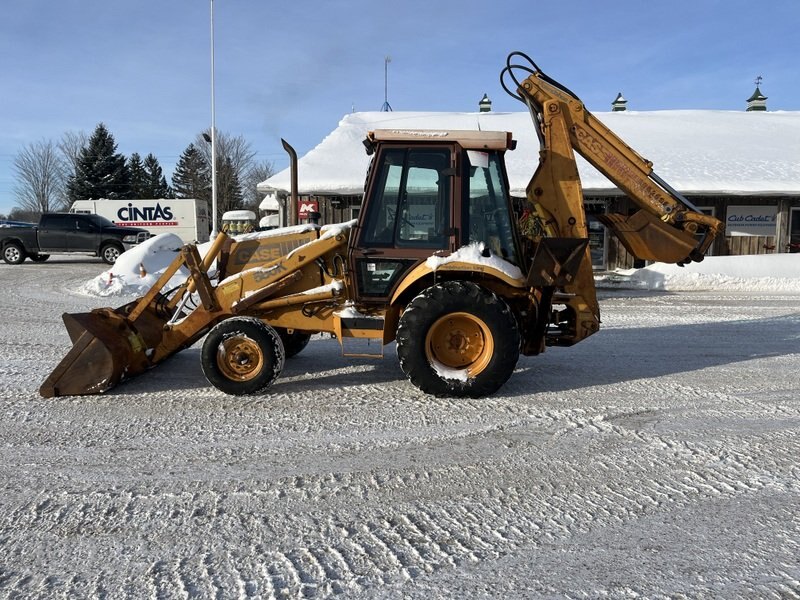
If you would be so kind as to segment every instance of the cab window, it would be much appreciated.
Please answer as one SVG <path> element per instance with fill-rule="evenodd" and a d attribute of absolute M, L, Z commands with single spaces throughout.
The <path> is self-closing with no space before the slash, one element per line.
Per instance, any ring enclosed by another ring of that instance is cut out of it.
<path fill-rule="evenodd" d="M 449 170 L 450 164 L 450 150 L 445 148 L 391 149 L 383 150 L 378 159 L 375 182 L 367 208 L 362 243 L 369 247 L 408 247 L 441 249 L 447 247 L 450 224 L 451 179 Z"/>
<path fill-rule="evenodd" d="M 511 207 L 505 181 L 501 159 L 497 152 L 486 152 L 466 151 L 466 159 L 469 166 L 468 176 L 467 197 L 462 209 L 463 243 L 482 242 L 495 254 L 515 264 L 516 256 L 513 231 L 511 223 Z"/>

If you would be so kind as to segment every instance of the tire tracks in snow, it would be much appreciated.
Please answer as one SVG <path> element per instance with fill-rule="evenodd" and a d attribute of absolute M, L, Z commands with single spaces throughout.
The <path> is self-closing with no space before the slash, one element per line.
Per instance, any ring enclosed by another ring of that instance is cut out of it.
<path fill-rule="evenodd" d="M 229 597 L 320 598 L 398 585 L 438 571 L 499 558 L 518 549 L 556 542 L 599 528 L 610 527 L 659 513 L 679 514 L 683 508 L 766 491 L 798 493 L 797 479 L 770 470 L 777 464 L 791 464 L 791 444 L 780 450 L 788 435 L 762 438 L 775 458 L 765 469 L 756 455 L 722 453 L 706 444 L 667 444 L 662 437 L 636 433 L 625 450 L 627 461 L 593 452 L 619 440 L 621 429 L 597 417 L 573 412 L 568 424 L 548 443 L 587 460 L 543 460 L 543 464 L 530 465 L 527 452 L 508 452 L 498 461 L 446 466 L 413 474 L 338 473 L 266 482 L 263 491 L 231 493 L 216 491 L 170 493 L 157 488 L 144 492 L 79 495 L 45 493 L 2 518 L 3 531 L 26 531 L 42 540 L 92 536 L 132 537 L 143 544 L 153 544 L 159 536 L 137 533 L 139 524 L 162 522 L 168 538 L 177 540 L 173 548 L 162 550 L 176 558 L 154 560 L 144 576 L 128 582 L 129 598 L 145 593 L 159 597 Z M 65 582 L 27 572 L 7 573 L 1 588 L 44 596 L 53 591 L 79 595 L 93 589 L 114 588 L 112 573 L 101 570 L 99 576 L 80 574 Z M 250 552 L 225 550 L 225 544 L 181 543 L 181 534 L 192 532 L 193 540 L 202 540 L 205 529 L 231 540 L 248 539 Z M 471 492 L 449 502 L 434 498 L 453 485 Z M 324 499 L 337 498 L 341 513 L 318 512 Z M 397 499 L 392 506 L 369 500 L 375 496 Z M 498 471 L 506 481 L 504 486 L 495 485 Z"/>

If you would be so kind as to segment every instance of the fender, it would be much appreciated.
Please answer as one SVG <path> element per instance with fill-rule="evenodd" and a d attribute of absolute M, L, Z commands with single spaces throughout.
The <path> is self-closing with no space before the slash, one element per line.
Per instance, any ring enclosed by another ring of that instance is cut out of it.
<path fill-rule="evenodd" d="M 404 280 L 395 291 L 390 302 L 393 305 L 397 303 L 402 294 L 420 280 L 438 272 L 480 274 L 486 277 L 496 279 L 513 288 L 524 289 L 528 287 L 524 276 L 514 277 L 507 273 L 490 265 L 472 262 L 454 260 L 438 266 L 434 269 L 425 262 L 421 263 L 405 276 Z"/>

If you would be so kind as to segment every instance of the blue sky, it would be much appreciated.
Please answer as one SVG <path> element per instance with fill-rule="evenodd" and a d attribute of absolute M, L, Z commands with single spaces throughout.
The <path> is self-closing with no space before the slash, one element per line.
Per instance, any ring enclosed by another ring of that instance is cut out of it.
<path fill-rule="evenodd" d="M 800 0 L 672 0 L 668 2 L 615 1 L 417 0 L 390 3 L 377 0 L 214 0 L 216 63 L 216 122 L 219 130 L 246 137 L 261 160 L 271 160 L 279 170 L 288 164 L 279 140 L 283 136 L 303 155 L 336 127 L 342 116 L 351 111 L 379 110 L 384 102 L 384 57 L 389 55 L 389 102 L 395 110 L 436 111 L 476 111 L 479 99 L 487 92 L 497 111 L 518 111 L 524 108 L 502 92 L 497 79 L 509 51 L 526 51 L 547 73 L 577 93 L 592 111 L 607 111 L 617 92 L 624 92 L 630 111 L 686 108 L 743 110 L 759 74 L 770 110 L 800 110 Z M 44 139 L 59 140 L 66 130 L 92 132 L 99 121 L 106 124 L 124 155 L 155 153 L 168 175 L 183 150 L 210 122 L 210 0 L 22 0 L 5 3 L 0 21 L 0 214 L 15 206 L 13 158 L 25 145 Z"/>

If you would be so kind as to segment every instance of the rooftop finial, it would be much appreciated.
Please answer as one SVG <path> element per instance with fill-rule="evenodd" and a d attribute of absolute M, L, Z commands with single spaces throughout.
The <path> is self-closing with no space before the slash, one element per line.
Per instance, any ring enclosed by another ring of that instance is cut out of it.
<path fill-rule="evenodd" d="M 763 77 L 760 75 L 755 78 L 756 89 L 749 99 L 748 97 L 746 111 L 750 112 L 753 111 L 766 111 L 767 109 L 766 103 L 767 97 L 763 95 L 759 87 L 761 82 L 763 81 Z"/>

